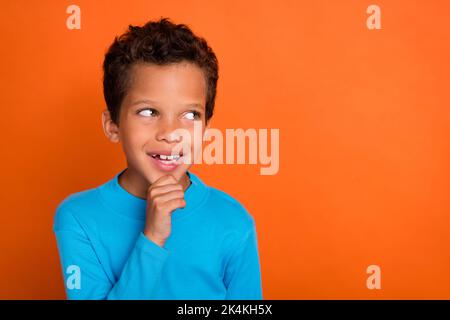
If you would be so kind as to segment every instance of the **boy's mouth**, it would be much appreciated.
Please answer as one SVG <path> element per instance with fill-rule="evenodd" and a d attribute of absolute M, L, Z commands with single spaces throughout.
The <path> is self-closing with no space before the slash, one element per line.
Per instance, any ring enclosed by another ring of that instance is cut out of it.
<path fill-rule="evenodd" d="M 168 161 L 177 160 L 182 156 L 180 155 L 172 155 L 154 154 L 149 154 L 154 158 L 163 161 Z"/>
<path fill-rule="evenodd" d="M 174 169 L 180 164 L 179 161 L 183 154 L 181 151 L 179 154 L 172 155 L 170 152 L 160 152 L 158 153 L 153 152 L 149 153 L 146 153 L 155 161 L 153 161 L 159 168 L 164 170 L 166 171 L 170 171 Z"/>

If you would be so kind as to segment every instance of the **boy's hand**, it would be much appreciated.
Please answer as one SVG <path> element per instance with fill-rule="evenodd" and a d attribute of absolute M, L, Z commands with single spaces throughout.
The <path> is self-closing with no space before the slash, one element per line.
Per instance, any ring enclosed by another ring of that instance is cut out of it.
<path fill-rule="evenodd" d="M 174 176 L 169 174 L 161 177 L 150 186 L 147 193 L 147 208 L 146 223 L 144 233 L 148 238 L 157 244 L 162 247 L 169 236 L 171 232 L 171 213 L 178 208 L 185 207 L 186 203 L 184 199 L 184 192 L 183 187 L 180 183 Z"/>
<path fill-rule="evenodd" d="M 147 191 L 146 224 L 145 222 L 144 234 L 151 240 L 160 246 L 163 247 L 171 232 L 171 214 L 175 209 L 185 207 L 186 203 L 184 197 L 184 192 L 182 184 L 180 183 L 181 179 L 192 164 L 191 153 L 188 147 L 185 155 L 188 160 L 180 159 L 180 165 L 170 174 L 164 175 L 158 178 L 153 182 L 149 178 L 150 186 Z"/>

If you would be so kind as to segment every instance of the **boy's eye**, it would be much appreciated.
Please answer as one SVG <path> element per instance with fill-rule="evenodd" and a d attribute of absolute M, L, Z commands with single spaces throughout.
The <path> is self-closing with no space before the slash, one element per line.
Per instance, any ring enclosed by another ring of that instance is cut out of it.
<path fill-rule="evenodd" d="M 153 109 L 149 108 L 145 108 L 145 109 L 138 110 L 138 114 L 143 116 L 146 117 L 151 117 L 156 115 L 157 113 L 157 111 Z"/>
<path fill-rule="evenodd" d="M 200 118 L 200 113 L 196 111 L 190 111 L 185 114 L 185 117 L 190 120 L 195 120 Z"/>

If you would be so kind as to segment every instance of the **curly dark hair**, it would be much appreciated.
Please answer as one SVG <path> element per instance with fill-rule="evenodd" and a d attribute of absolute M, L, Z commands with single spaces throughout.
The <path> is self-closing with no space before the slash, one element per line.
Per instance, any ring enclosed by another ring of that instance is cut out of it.
<path fill-rule="evenodd" d="M 160 65 L 165 65 L 187 61 L 193 63 L 202 69 L 207 83 L 207 89 L 205 111 L 206 123 L 212 117 L 214 108 L 218 75 L 218 61 L 213 51 L 204 39 L 195 35 L 186 24 L 174 24 L 167 18 L 161 17 L 159 21 L 149 21 L 143 27 L 129 25 L 127 32 L 115 38 L 105 55 L 103 66 L 103 85 L 104 97 L 113 122 L 119 124 L 120 108 L 130 82 L 130 70 L 133 65 L 139 63 L 146 63 Z"/>

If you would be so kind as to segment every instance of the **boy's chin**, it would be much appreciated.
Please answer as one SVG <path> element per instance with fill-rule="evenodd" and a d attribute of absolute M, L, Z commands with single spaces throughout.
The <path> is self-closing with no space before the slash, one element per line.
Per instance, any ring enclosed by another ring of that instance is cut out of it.
<path fill-rule="evenodd" d="M 170 175 L 174 176 L 176 179 L 180 180 L 186 173 L 190 166 L 188 167 L 185 165 L 181 165 L 171 170 L 166 170 L 155 168 L 148 169 L 146 174 L 146 178 L 149 183 L 152 184 L 163 176 Z"/>
<path fill-rule="evenodd" d="M 147 155 L 146 160 L 142 165 L 142 174 L 150 184 L 152 184 L 163 176 L 170 175 L 174 176 L 179 182 L 183 178 L 186 173 L 193 164 L 193 162 L 188 156 L 183 156 L 175 162 L 169 161 L 163 161 L 160 159 Z"/>

